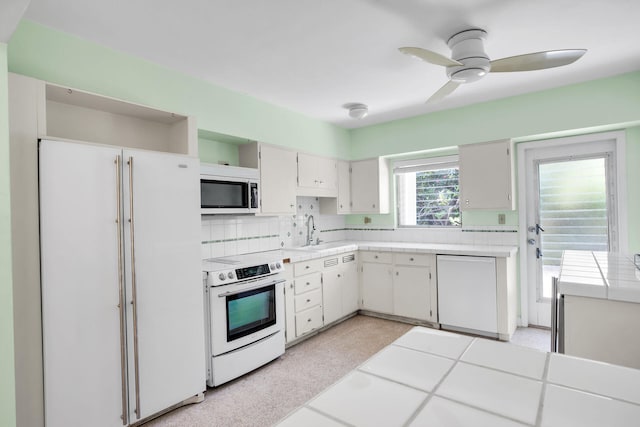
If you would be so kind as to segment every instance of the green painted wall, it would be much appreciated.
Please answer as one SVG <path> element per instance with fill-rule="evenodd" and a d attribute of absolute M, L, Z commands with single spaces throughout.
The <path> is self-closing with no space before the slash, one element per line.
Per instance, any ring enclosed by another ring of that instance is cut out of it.
<path fill-rule="evenodd" d="M 220 161 L 228 162 L 229 165 L 235 166 L 239 166 L 239 154 L 237 145 L 212 140 L 204 138 L 199 138 L 198 141 L 199 153 L 199 157 L 202 162 L 211 163 L 217 163 Z"/>
<path fill-rule="evenodd" d="M 523 139 L 534 139 L 539 136 L 560 132 L 567 134 L 583 133 L 585 128 L 592 132 L 600 128 L 619 124 L 621 129 L 629 124 L 640 124 L 640 71 L 610 78 L 597 80 L 463 107 L 353 130 L 351 134 L 353 159 L 453 146 L 506 138 Z"/>
<path fill-rule="evenodd" d="M 13 302 L 12 268 L 10 197 L 9 150 L 8 115 L 7 44 L 0 43 L 0 425 L 9 427 L 16 425 L 14 358 Z"/>
<path fill-rule="evenodd" d="M 628 211 L 629 253 L 640 253 L 640 127 L 628 128 L 626 133 L 627 145 L 627 150 L 626 155 L 627 159 L 627 187 L 628 197 L 627 201 L 628 207 Z M 640 89 L 636 87 L 636 92 Z"/>
<path fill-rule="evenodd" d="M 629 228 L 629 252 L 640 252 L 640 186 L 634 184 L 640 182 L 640 130 L 637 126 L 640 122 L 640 71 L 617 76 L 469 106 L 357 129 L 351 131 L 352 159 L 368 158 L 377 155 L 394 155 L 399 153 L 438 149 L 472 143 L 507 138 L 520 142 L 618 129 L 626 129 L 628 178 L 627 196 Z M 506 213 L 506 225 L 518 225 L 518 212 L 481 211 L 463 213 L 463 225 L 497 225 L 497 213 Z M 390 215 L 372 215 L 372 225 L 392 226 L 395 218 Z M 353 216 L 349 217 L 348 224 L 364 224 L 364 216 Z"/>
<path fill-rule="evenodd" d="M 168 69 L 152 63 L 40 25 L 23 19 L 11 39 L 8 51 L 9 71 L 72 87 L 178 113 L 191 115 L 197 118 L 198 128 L 214 132 L 291 147 L 318 154 L 347 158 L 350 156 L 350 136 L 347 130 L 253 98 Z"/>

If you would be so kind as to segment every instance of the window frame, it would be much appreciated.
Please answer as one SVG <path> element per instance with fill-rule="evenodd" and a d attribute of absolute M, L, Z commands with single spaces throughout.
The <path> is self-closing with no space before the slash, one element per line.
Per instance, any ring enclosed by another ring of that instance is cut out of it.
<path fill-rule="evenodd" d="M 460 225 L 452 225 L 448 226 L 438 225 L 403 225 L 400 221 L 401 216 L 400 209 L 400 183 L 397 175 L 418 172 L 422 172 L 454 168 L 459 169 L 459 155 L 452 155 L 438 156 L 414 159 L 406 160 L 399 160 L 394 162 L 392 171 L 395 185 L 395 195 L 394 199 L 396 215 L 396 228 L 419 229 L 435 229 L 458 230 L 462 229 L 462 215 Z M 460 214 L 463 212 L 460 209 Z"/>

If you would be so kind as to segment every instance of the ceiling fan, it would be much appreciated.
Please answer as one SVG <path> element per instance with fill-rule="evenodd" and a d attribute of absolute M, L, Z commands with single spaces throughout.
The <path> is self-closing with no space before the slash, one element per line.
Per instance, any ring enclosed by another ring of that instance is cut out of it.
<path fill-rule="evenodd" d="M 404 53 L 436 65 L 445 66 L 449 81 L 429 98 L 427 102 L 439 101 L 451 93 L 461 84 L 474 82 L 480 79 L 490 72 L 504 72 L 529 71 L 563 66 L 573 63 L 586 53 L 586 49 L 572 49 L 545 51 L 509 57 L 491 61 L 484 50 L 484 41 L 488 32 L 475 28 L 459 32 L 450 37 L 447 43 L 452 52 L 451 59 L 436 52 L 416 47 L 402 47 L 398 49 Z"/>

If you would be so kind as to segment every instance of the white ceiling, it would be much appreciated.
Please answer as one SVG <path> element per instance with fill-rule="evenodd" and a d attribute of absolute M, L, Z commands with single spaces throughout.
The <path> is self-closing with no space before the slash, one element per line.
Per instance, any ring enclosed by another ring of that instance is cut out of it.
<path fill-rule="evenodd" d="M 102 0 L 32 0 L 24 17 L 42 24 L 145 59 L 314 118 L 353 128 L 623 73 L 640 69 L 640 38 L 637 31 L 640 14 L 640 0 L 250 0 Z M 418 46 L 450 56 L 446 41 L 454 33 L 474 26 L 488 31 L 484 50 L 493 59 L 546 50 L 584 48 L 589 52 L 575 63 L 564 67 L 530 72 L 490 74 L 478 82 L 461 86 L 441 103 L 425 105 L 424 101 L 447 81 L 444 67 L 429 64 L 400 53 L 397 49 L 402 46 Z M 369 116 L 361 120 L 350 119 L 342 105 L 361 101 L 369 106 Z"/>

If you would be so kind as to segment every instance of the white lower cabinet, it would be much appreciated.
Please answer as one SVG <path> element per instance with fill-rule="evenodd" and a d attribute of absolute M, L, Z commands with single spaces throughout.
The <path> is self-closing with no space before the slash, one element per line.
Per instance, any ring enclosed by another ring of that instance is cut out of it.
<path fill-rule="evenodd" d="M 361 252 L 360 256 L 361 258 L 362 308 L 365 310 L 388 314 L 393 314 L 393 295 L 392 272 L 392 254 L 388 253 L 374 252 Z"/>
<path fill-rule="evenodd" d="M 323 301 L 324 323 L 326 325 L 331 323 L 357 311 L 359 295 L 358 289 L 356 253 L 347 253 L 329 257 L 324 259 L 324 265 L 322 285 L 323 295 Z"/>
<path fill-rule="evenodd" d="M 287 343 L 323 326 L 322 293 L 322 260 L 318 259 L 291 264 L 286 270 L 287 280 L 285 287 L 285 295 L 286 339 Z"/>
<path fill-rule="evenodd" d="M 432 269 L 435 264 L 435 256 L 426 254 L 417 254 L 373 252 L 361 252 L 362 308 L 365 310 L 437 323 L 437 287 Z"/>

